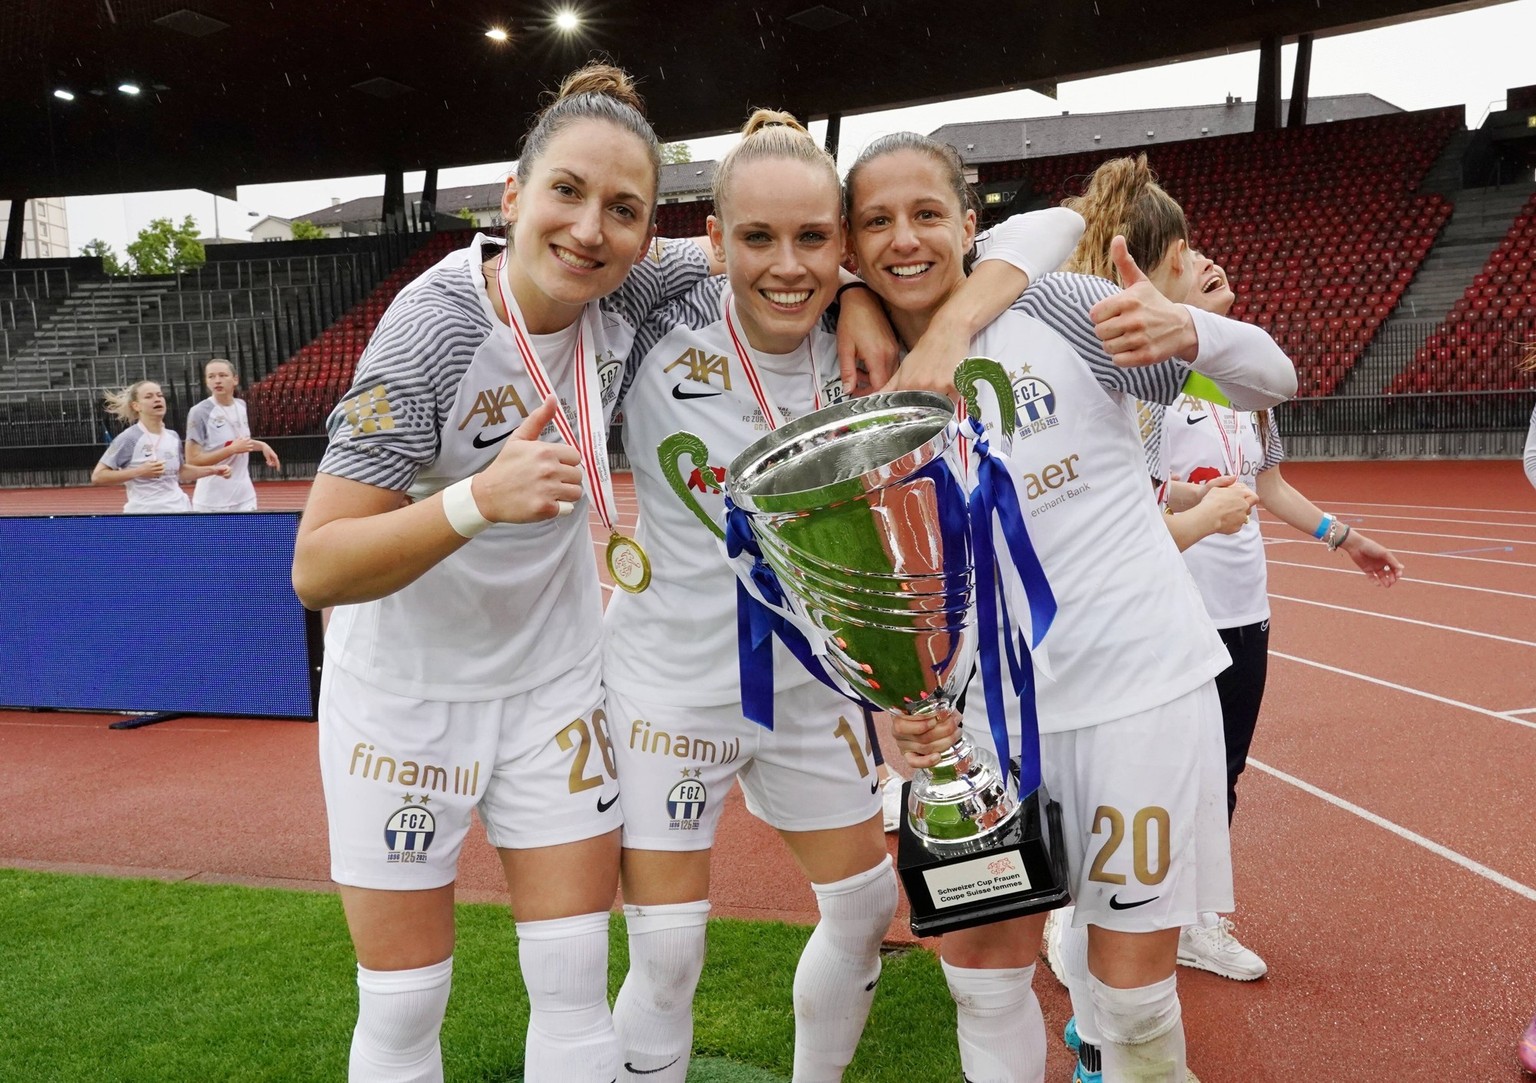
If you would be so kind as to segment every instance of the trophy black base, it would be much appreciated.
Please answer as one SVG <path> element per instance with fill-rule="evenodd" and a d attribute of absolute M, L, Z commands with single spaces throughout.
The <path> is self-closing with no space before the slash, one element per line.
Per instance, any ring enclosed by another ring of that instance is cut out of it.
<path fill-rule="evenodd" d="M 910 782 L 904 785 L 896 865 L 910 905 L 910 924 L 915 935 L 932 936 L 1058 908 L 1070 900 L 1060 805 L 1050 799 L 1043 786 L 1020 801 L 1020 809 L 1011 822 L 982 850 L 956 855 L 934 854 L 913 831 L 906 813 Z"/>

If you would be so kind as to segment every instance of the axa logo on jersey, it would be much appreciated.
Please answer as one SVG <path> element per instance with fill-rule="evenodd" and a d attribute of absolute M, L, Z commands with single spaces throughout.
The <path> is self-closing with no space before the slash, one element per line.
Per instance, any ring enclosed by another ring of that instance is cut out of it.
<path fill-rule="evenodd" d="M 527 417 L 528 410 L 521 396 L 512 384 L 505 384 L 498 387 L 478 391 L 470 409 L 457 428 L 462 432 L 476 418 L 480 419 L 479 428 L 502 425 L 508 421 L 506 414 L 508 406 L 515 408 L 519 419 Z"/>
<path fill-rule="evenodd" d="M 672 362 L 665 367 L 664 372 L 670 372 L 681 365 L 688 370 L 686 379 L 703 384 L 710 385 L 714 375 L 720 376 L 720 386 L 725 390 L 731 390 L 731 381 L 728 357 L 690 346 Z"/>

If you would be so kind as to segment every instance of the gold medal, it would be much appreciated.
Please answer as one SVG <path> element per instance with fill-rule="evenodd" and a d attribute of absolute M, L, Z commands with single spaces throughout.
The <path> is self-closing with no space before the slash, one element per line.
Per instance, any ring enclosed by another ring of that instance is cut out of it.
<path fill-rule="evenodd" d="M 611 535 L 607 545 L 606 560 L 610 575 L 616 585 L 627 592 L 637 594 L 647 589 L 651 579 L 651 567 L 645 552 L 636 541 L 615 531 Z"/>

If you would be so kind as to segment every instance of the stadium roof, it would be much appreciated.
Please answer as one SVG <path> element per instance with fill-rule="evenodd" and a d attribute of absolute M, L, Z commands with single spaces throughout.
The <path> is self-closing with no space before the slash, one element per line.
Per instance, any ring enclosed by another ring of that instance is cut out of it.
<path fill-rule="evenodd" d="M 952 144 L 968 165 L 1051 156 L 1099 148 L 1126 148 L 1248 132 L 1254 129 L 1255 104 L 1236 99 L 1224 103 L 1106 113 L 1076 114 L 947 124 L 930 133 L 934 139 Z M 1309 99 L 1308 123 L 1320 123 L 1400 112 L 1399 108 L 1375 96 L 1362 94 Z"/>
<path fill-rule="evenodd" d="M 593 53 L 603 52 L 641 77 L 653 121 L 665 140 L 678 140 L 737 129 L 751 105 L 778 105 L 809 118 L 1020 88 L 1252 47 L 1264 38 L 1332 34 L 1491 4 L 1499 0 L 1270 0 L 1209 10 L 1182 0 L 1140 0 L 1135 6 L 1077 0 L 1001 3 L 840 0 L 668 0 L 664 3 L 568 0 L 583 22 L 573 31 L 558 30 L 544 1 L 379 4 L 374 0 L 266 0 L 8 0 L 0 9 L 0 131 L 5 131 L 0 196 L 70 195 L 183 187 L 228 191 L 236 185 L 464 165 L 515 157 L 517 139 L 541 93 Z M 494 25 L 507 31 L 503 43 L 485 36 Z"/>

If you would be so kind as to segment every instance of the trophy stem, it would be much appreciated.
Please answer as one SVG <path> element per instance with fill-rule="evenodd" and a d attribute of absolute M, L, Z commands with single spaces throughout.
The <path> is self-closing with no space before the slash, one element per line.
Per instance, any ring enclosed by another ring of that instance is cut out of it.
<path fill-rule="evenodd" d="M 988 749 L 972 744 L 961 729 L 954 744 L 942 754 L 936 764 L 916 772 L 909 793 L 908 819 L 914 832 L 932 851 L 953 854 L 981 851 L 992 845 L 990 840 L 1007 827 L 1019 809 L 1017 799 L 1009 793 L 1005 772 Z"/>

